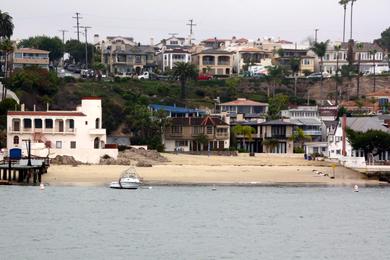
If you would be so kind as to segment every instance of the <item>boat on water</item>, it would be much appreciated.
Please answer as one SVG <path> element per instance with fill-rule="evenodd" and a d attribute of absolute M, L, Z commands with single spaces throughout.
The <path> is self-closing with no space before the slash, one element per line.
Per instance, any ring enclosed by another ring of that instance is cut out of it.
<path fill-rule="evenodd" d="M 141 183 L 140 179 L 138 176 L 134 167 L 131 167 L 124 171 L 120 176 L 119 180 L 117 181 L 111 182 L 110 187 L 110 188 L 117 189 L 138 189 Z"/>

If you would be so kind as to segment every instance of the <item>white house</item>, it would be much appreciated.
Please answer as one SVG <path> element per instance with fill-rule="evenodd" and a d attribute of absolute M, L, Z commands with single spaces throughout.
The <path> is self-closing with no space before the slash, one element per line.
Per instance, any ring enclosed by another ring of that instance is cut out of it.
<path fill-rule="evenodd" d="M 58 155 L 64 155 L 73 156 L 75 159 L 84 163 L 99 163 L 100 158 L 106 154 L 115 159 L 118 154 L 118 149 L 106 149 L 106 129 L 102 128 L 102 105 L 101 98 L 97 97 L 86 97 L 81 100 L 81 104 L 75 111 L 56 111 L 52 110 L 42 111 L 25 111 L 22 104 L 22 111 L 9 111 L 7 115 L 7 146 L 8 150 L 15 147 L 20 147 L 25 155 L 26 153 L 26 142 L 23 140 L 31 140 L 32 146 L 32 154 L 38 156 L 48 156 L 52 159 Z"/>
<path fill-rule="evenodd" d="M 185 49 L 173 49 L 169 50 L 165 50 L 158 54 L 160 62 L 159 62 L 163 72 L 170 70 L 174 68 L 176 63 L 182 62 L 186 63 L 190 63 L 191 61 L 191 54 L 189 50 Z"/>

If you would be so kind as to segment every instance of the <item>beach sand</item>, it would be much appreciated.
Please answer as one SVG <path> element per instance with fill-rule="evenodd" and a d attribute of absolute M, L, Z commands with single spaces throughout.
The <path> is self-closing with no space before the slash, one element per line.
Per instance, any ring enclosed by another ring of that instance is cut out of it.
<path fill-rule="evenodd" d="M 336 167 L 336 178 L 332 179 L 326 176 L 320 176 L 312 170 L 316 170 L 333 176 L 332 163 L 316 161 L 307 161 L 300 157 L 294 156 L 259 155 L 252 157 L 245 155 L 234 157 L 184 155 L 164 154 L 170 162 L 148 167 L 137 167 L 137 172 L 143 180 L 146 185 L 214 185 L 297 185 L 301 186 L 310 185 L 350 186 L 355 185 L 380 185 L 377 180 L 368 180 L 364 175 L 340 166 Z M 43 181 L 52 185 L 99 186 L 107 186 L 112 181 L 117 180 L 121 172 L 129 166 L 111 165 L 84 165 L 76 166 L 52 165 L 44 176 Z"/>

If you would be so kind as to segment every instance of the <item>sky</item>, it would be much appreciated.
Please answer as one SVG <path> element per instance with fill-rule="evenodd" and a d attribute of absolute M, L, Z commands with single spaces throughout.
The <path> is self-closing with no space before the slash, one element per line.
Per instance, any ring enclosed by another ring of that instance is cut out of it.
<path fill-rule="evenodd" d="M 169 37 L 169 33 L 177 33 L 185 38 L 189 33 L 188 19 L 194 19 L 195 24 L 194 31 L 195 42 L 208 38 L 220 38 L 243 37 L 254 40 L 258 38 L 271 37 L 288 40 L 298 43 L 302 43 L 310 37 L 314 38 L 314 29 L 319 28 L 318 39 L 335 41 L 342 40 L 343 8 L 338 4 L 338 0 L 227 0 L 198 0 L 194 1 L 184 0 L 111 0 L 107 1 L 89 0 L 1 0 L 0 8 L 1 12 L 8 12 L 14 19 L 15 28 L 13 38 L 21 39 L 36 35 L 63 36 L 59 30 L 64 29 L 68 31 L 65 35 L 65 40 L 76 37 L 75 30 L 76 20 L 71 18 L 78 12 L 82 14 L 81 25 L 91 26 L 88 32 L 88 37 L 92 40 L 94 34 L 99 34 L 101 39 L 107 36 L 118 35 L 132 37 L 138 42 L 148 44 L 153 36 L 155 43 L 164 38 Z M 358 41 L 372 41 L 380 37 L 381 32 L 390 26 L 390 0 L 356 0 L 354 7 L 354 38 Z M 349 35 L 350 8 L 348 8 L 347 25 L 347 35 Z"/>

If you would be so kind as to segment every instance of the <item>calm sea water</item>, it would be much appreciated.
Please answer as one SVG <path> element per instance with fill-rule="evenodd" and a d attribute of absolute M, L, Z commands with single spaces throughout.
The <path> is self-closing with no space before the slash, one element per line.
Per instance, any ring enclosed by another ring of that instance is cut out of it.
<path fill-rule="evenodd" d="M 213 192 L 210 187 L 154 187 L 150 190 L 124 191 L 105 188 L 47 187 L 45 191 L 39 191 L 39 187 L 0 187 L 0 259 L 390 259 L 390 189 L 376 188 L 361 188 L 360 193 L 354 193 L 351 188 L 219 187 Z"/>

